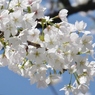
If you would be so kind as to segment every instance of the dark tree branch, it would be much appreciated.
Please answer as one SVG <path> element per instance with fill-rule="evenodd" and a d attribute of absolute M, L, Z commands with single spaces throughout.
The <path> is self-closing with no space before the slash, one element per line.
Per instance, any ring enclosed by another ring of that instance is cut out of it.
<path fill-rule="evenodd" d="M 58 0 L 66 7 L 71 6 L 70 2 L 68 1 L 70 0 Z"/>
<path fill-rule="evenodd" d="M 83 11 L 86 12 L 90 10 L 95 10 L 95 2 L 90 1 L 86 4 L 80 5 L 76 7 L 69 6 L 65 8 L 68 10 L 68 16 L 69 16 L 76 13 Z M 53 17 L 57 15 L 58 15 L 59 12 L 55 12 L 51 14 L 47 14 L 47 16 Z M 58 18 L 53 21 L 55 22 L 60 22 L 60 19 Z"/>
<path fill-rule="evenodd" d="M 2 31 L 0 31 L 0 38 L 4 36 L 4 32 Z"/>
<path fill-rule="evenodd" d="M 80 5 L 76 7 L 68 7 L 67 10 L 69 11 L 68 14 L 69 15 L 71 15 L 78 12 L 82 11 L 86 12 L 90 10 L 94 10 L 95 8 L 95 3 L 94 3 L 90 1 L 91 2 L 89 2 L 86 4 Z"/>

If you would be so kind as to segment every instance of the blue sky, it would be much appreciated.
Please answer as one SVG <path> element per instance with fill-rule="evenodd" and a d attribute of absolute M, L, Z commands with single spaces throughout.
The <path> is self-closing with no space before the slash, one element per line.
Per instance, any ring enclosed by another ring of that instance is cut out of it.
<path fill-rule="evenodd" d="M 0 68 L 0 77 L 1 75 L 0 80 L 0 95 L 54 95 L 49 87 L 48 87 L 44 89 L 38 89 L 36 86 L 36 84 L 32 85 L 31 85 L 29 80 L 26 78 L 24 78 L 20 76 L 9 70 L 8 69 L 7 67 L 3 67 L 5 68 Z M 63 87 L 63 85 L 68 83 L 70 81 L 66 81 L 70 78 L 68 76 L 67 78 L 67 73 L 65 73 L 61 82 L 58 84 L 54 86 L 56 90 L 59 95 L 63 95 L 63 91 L 59 91 L 59 89 Z"/>
<path fill-rule="evenodd" d="M 54 93 L 52 93 L 52 92 L 49 87 L 48 87 L 44 89 L 38 89 L 36 86 L 36 84 L 32 85 L 31 85 L 29 80 L 26 78 L 22 77 L 11 71 L 6 67 L 2 68 L 0 68 L 0 95 L 54 95 Z M 80 16 L 79 14 L 75 14 L 71 16 L 68 18 L 69 23 L 70 22 L 73 23 L 75 23 L 76 20 L 80 21 L 82 20 L 88 24 L 88 27 L 87 28 L 92 25 L 92 22 L 89 18 Z M 61 91 L 58 90 L 64 86 L 64 84 L 68 84 L 69 82 L 69 77 L 67 73 L 64 73 L 63 78 L 62 76 L 62 81 L 54 86 L 54 87 L 56 90 L 58 94 L 59 95 L 64 95 L 64 93 L 65 92 Z M 94 82 L 91 82 L 90 86 L 90 90 L 88 91 L 92 94 L 90 95 L 94 95 L 95 93 L 95 89 L 94 91 L 95 85 L 95 80 Z"/>

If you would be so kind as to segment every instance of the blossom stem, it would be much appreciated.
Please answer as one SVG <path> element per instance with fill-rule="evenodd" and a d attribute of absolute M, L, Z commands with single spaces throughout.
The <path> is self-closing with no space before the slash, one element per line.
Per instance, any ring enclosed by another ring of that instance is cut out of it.
<path fill-rule="evenodd" d="M 80 83 L 78 79 L 77 73 L 75 71 L 74 76 L 78 84 L 80 85 Z"/>
<path fill-rule="evenodd" d="M 71 85 L 72 79 L 72 73 L 71 75 L 69 85 Z"/>

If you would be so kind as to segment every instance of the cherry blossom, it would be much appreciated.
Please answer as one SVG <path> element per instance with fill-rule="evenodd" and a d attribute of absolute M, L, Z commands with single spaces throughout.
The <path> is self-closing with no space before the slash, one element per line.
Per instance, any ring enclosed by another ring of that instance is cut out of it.
<path fill-rule="evenodd" d="M 37 83 L 37 87 L 42 88 L 46 87 L 51 84 L 53 84 L 52 85 L 61 81 L 61 77 L 64 72 L 68 72 L 71 77 L 69 83 L 64 86 L 59 90 L 63 90 L 65 91 L 65 95 L 70 95 L 71 93 L 75 95 L 77 95 L 81 92 L 83 94 L 84 94 L 88 91 L 90 82 L 94 78 L 95 74 L 95 61 L 90 61 L 88 57 L 92 57 L 94 59 L 95 49 L 94 51 L 95 45 L 93 41 L 93 36 L 90 31 L 85 30 L 85 29 L 87 25 L 85 22 L 81 21 L 80 22 L 76 21 L 75 24 L 72 24 L 67 21 L 68 10 L 64 9 L 60 10 L 59 14 L 53 18 L 47 17 L 49 16 L 44 16 L 44 14 L 45 8 L 40 5 L 41 1 L 42 0 L 10 0 L 12 1 L 1 0 L 0 3 L 0 50 L 2 50 L 2 52 L 0 55 L 0 67 L 5 67 L 6 65 L 9 69 L 23 77 L 29 78 L 31 84 L 36 83 Z M 57 23 L 53 23 L 54 18 L 60 18 L 61 22 Z M 37 26 L 39 24 L 43 27 L 40 30 Z M 8 4 L 6 7 L 4 3 Z M 1 6 L 4 6 L 2 9 Z M 74 82 L 72 79 L 73 76 Z"/>

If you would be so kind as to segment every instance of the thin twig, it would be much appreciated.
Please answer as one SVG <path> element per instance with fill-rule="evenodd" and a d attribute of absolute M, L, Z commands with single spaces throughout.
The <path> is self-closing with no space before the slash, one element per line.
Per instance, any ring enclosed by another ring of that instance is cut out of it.
<path fill-rule="evenodd" d="M 58 95 L 57 91 L 55 89 L 51 84 L 49 87 L 52 92 L 54 95 Z"/>

